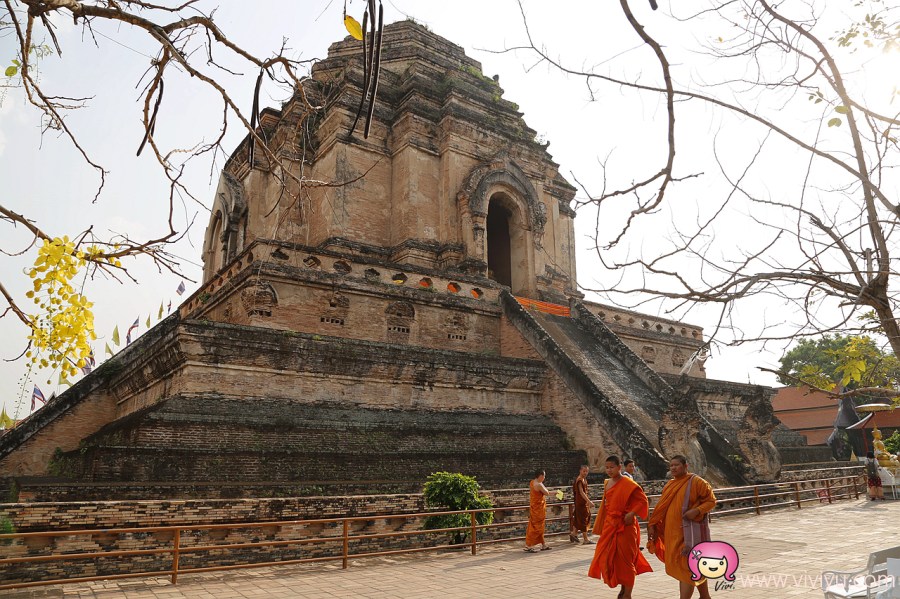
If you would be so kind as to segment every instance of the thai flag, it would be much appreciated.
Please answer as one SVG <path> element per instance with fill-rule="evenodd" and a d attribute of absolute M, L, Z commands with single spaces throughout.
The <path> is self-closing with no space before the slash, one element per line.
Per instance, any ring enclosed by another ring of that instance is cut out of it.
<path fill-rule="evenodd" d="M 139 324 L 139 316 L 129 328 L 126 335 L 126 345 L 131 344 L 131 333 L 138 328 Z"/>
<path fill-rule="evenodd" d="M 94 355 L 92 350 L 91 348 L 89 355 L 86 360 L 86 363 L 92 368 L 96 367 L 96 363 Z"/>
<path fill-rule="evenodd" d="M 171 312 L 172 303 L 170 299 L 168 303 L 167 310 L 169 312 Z"/>
<path fill-rule="evenodd" d="M 84 366 L 78 366 L 78 363 L 70 358 L 67 358 L 70 363 L 74 366 L 79 368 L 83 375 L 87 375 L 92 371 L 92 367 L 90 359 L 85 359 Z"/>
<path fill-rule="evenodd" d="M 36 401 L 40 401 L 42 404 L 46 404 L 46 400 L 43 394 L 37 385 L 35 385 L 33 391 L 31 403 L 31 411 L 34 411 L 36 408 Z"/>
<path fill-rule="evenodd" d="M 181 281 L 177 289 L 176 288 L 176 293 L 180 296 L 185 292 L 186 288 L 184 281 Z"/>

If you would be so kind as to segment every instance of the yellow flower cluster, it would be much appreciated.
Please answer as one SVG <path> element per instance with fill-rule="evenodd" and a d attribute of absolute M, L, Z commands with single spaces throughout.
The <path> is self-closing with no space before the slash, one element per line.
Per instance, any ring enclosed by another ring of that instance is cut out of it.
<path fill-rule="evenodd" d="M 72 282 L 88 262 L 105 263 L 114 266 L 120 266 L 117 259 L 106 256 L 100 247 L 93 245 L 85 249 L 80 249 L 66 236 L 62 238 L 45 239 L 39 250 L 34 267 L 27 273 L 33 280 L 33 289 L 26 294 L 38 307 L 37 314 L 29 315 L 32 332 L 29 337 L 32 347 L 25 355 L 34 366 L 60 368 L 62 375 L 77 373 L 76 368 L 84 365 L 91 352 L 89 342 L 95 339 L 92 308 L 93 304 L 73 287 Z"/>

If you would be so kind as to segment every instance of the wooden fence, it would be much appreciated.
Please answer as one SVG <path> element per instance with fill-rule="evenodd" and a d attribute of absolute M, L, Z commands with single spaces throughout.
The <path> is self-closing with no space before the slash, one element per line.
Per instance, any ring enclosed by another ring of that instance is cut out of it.
<path fill-rule="evenodd" d="M 169 577 L 174 585 L 181 574 L 317 562 L 340 561 L 343 568 L 347 568 L 350 560 L 378 556 L 468 548 L 474 556 L 479 546 L 523 540 L 522 532 L 527 524 L 529 505 L 518 505 L 479 510 L 447 511 L 351 517 L 241 523 L 50 531 L 0 534 L 0 555 L 10 555 L 12 546 L 26 547 L 27 555 L 0 558 L 0 568 L 45 564 L 55 562 L 69 564 L 86 560 L 113 560 L 120 573 L 91 576 L 52 577 L 0 584 L 0 590 L 56 584 L 139 577 Z M 830 503 L 842 499 L 859 498 L 864 482 L 859 475 L 832 478 L 715 489 L 719 503 L 711 518 L 753 513 L 761 515 L 764 510 L 791 507 L 799 508 L 810 502 Z M 316 546 L 330 543 L 333 554 L 301 558 L 189 567 L 180 567 L 181 557 L 191 554 L 206 554 L 251 549 Z M 333 530 L 335 534 L 287 539 L 266 538 L 233 543 L 181 544 L 186 532 L 238 531 L 245 529 L 277 531 L 296 525 Z M 85 536 L 89 537 L 118 538 L 124 535 L 153 535 L 156 539 L 156 547 L 141 549 L 65 552 L 52 551 L 55 539 Z M 412 530 L 359 534 L 354 531 L 378 519 L 404 523 L 409 520 L 463 513 L 469 517 L 467 526 L 426 530 L 422 525 Z M 171 555 L 168 569 L 134 570 L 127 560 L 142 556 L 156 556 Z M 354 545 L 371 544 L 375 541 L 398 538 L 406 540 L 408 547 L 377 551 L 354 551 Z M 514 515 L 513 519 L 480 525 L 475 518 L 480 511 Z M 468 538 L 464 542 L 427 544 L 423 539 L 450 533 L 462 533 Z M 559 528 L 569 517 L 547 517 L 548 529 Z M 572 502 L 548 504 L 548 508 L 555 507 L 572 510 Z M 568 524 L 562 532 L 548 532 L 546 536 L 568 535 Z M 16 577 L 0 570 L 0 580 L 10 580 Z M 650 495 L 651 505 L 660 495 Z M 494 535 L 505 530 L 508 534 Z"/>

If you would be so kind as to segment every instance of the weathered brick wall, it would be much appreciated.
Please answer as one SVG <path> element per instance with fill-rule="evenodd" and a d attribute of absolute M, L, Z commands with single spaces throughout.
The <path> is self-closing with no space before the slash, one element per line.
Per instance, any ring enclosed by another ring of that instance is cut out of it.
<path fill-rule="evenodd" d="M 19 450 L 0 460 L 0 471 L 7 476 L 42 471 L 58 449 L 65 451 L 76 449 L 83 438 L 97 429 L 97 422 L 105 422 L 111 420 L 115 413 L 115 403 L 109 394 L 98 391 L 47 423 L 38 435 L 33 435 L 21 445 Z"/>
<path fill-rule="evenodd" d="M 373 516 L 371 520 L 351 523 L 350 535 L 419 530 L 422 526 L 422 518 L 404 519 L 395 516 L 425 511 L 421 494 L 383 495 L 271 499 L 90 502 L 78 503 L 0 504 L 0 517 L 10 518 L 19 532 L 166 526 L 188 526 L 202 524 L 274 523 L 242 529 L 193 530 L 182 533 L 180 542 L 182 549 L 194 546 L 270 540 L 334 537 L 334 541 L 290 547 L 271 547 L 182 554 L 180 562 L 183 568 L 340 555 L 342 525 L 338 523 L 309 523 L 289 524 L 284 521 L 352 516 Z M 173 532 L 101 533 L 90 535 L 17 540 L 8 545 L 0 545 L 0 558 L 105 550 L 146 549 L 172 545 Z M 89 576 L 138 571 L 164 571 L 172 566 L 170 556 L 140 556 L 129 561 L 95 560 L 76 560 L 0 566 L 0 579 L 8 583 L 63 577 Z M 353 553 L 434 545 L 448 542 L 442 533 L 404 537 L 351 541 L 350 548 Z M 496 507 L 526 506 L 528 499 L 527 488 L 485 491 Z M 738 491 L 715 491 L 720 500 L 717 510 L 756 506 L 755 499 L 734 500 L 754 494 L 743 488 Z M 548 533 L 568 530 L 568 506 L 553 504 L 548 506 L 547 517 L 565 520 L 548 524 Z M 481 539 L 518 537 L 524 535 L 524 524 L 510 525 L 477 533 Z M 797 474 L 801 479 L 860 474 L 861 468 L 853 468 Z M 495 512 L 495 523 L 519 521 L 527 518 L 527 510 Z M 658 495 L 666 481 L 649 481 L 642 483 L 647 495 Z M 828 501 L 805 484 L 801 486 L 801 498 Z M 793 491 L 789 497 L 759 500 L 761 505 L 794 501 Z M 759 495 L 785 490 L 784 486 L 764 485 L 759 488 Z M 590 496 L 600 499 L 602 484 L 590 484 Z M 854 496 L 855 490 L 834 491 L 832 498 Z M 571 486 L 565 485 L 563 502 L 572 501 Z"/>
<path fill-rule="evenodd" d="M 354 260 L 343 255 L 291 244 L 257 244 L 249 248 L 218 276 L 189 298 L 181 310 L 183 318 L 208 318 L 216 321 L 382 342 L 400 343 L 426 347 L 498 355 L 497 321 L 500 311 L 496 301 L 497 291 L 485 279 L 453 276 L 406 265 L 400 266 L 377 260 Z M 397 316 L 398 308 L 409 315 Z"/>
<path fill-rule="evenodd" d="M 338 402 L 348 405 L 434 410 L 473 410 L 525 414 L 540 414 L 541 389 L 547 376 L 546 367 L 540 362 L 472 352 L 462 352 L 364 341 L 205 322 L 179 321 L 175 314 L 116 357 L 0 440 L 0 458 L 4 474 L 43 475 L 55 449 L 74 450 L 81 440 L 112 420 L 154 405 L 167 397 L 211 394 L 251 400 L 263 396 L 289 402 Z M 65 428 L 67 437 L 55 434 Z M 59 425 L 67 417 L 72 424 Z"/>
<path fill-rule="evenodd" d="M 583 449 L 587 455 L 591 472 L 603 473 L 606 456 L 617 455 L 623 458 L 629 457 L 609 434 L 607 430 L 556 374 L 551 374 L 542 397 L 541 410 L 562 428 L 570 438 L 572 446 Z"/>
<path fill-rule="evenodd" d="M 232 398 L 210 395 L 172 398 L 153 410 L 131 416 L 85 440 L 83 446 L 54 460 L 53 474 L 73 480 L 112 482 L 119 481 L 185 483 L 267 482 L 315 487 L 313 481 L 347 481 L 362 484 L 367 480 L 401 483 L 424 480 L 431 472 L 445 470 L 464 472 L 478 477 L 484 484 L 507 485 L 530 475 L 539 467 L 552 465 L 567 470 L 575 470 L 586 457 L 567 442 L 564 432 L 547 417 L 457 410 L 379 409 L 330 403 L 310 403 L 264 398 Z M 30 496 L 43 501 L 40 481 L 22 481 Z M 534 439 L 541 439 L 540 446 L 534 447 Z"/>
<path fill-rule="evenodd" d="M 509 320 L 504 314 L 500 320 L 499 332 L 500 350 L 502 356 L 541 360 L 541 358 L 530 342 L 525 339 L 519 331 Z"/>
<path fill-rule="evenodd" d="M 423 512 L 424 504 L 421 494 L 400 495 L 325 497 L 237 500 L 111 502 L 54 504 L 0 504 L 0 517 L 10 518 L 19 532 L 54 530 L 96 529 L 278 521 L 353 516 L 372 516 Z M 5 558 L 54 553 L 153 548 L 172 545 L 172 532 L 147 532 L 30 539 L 0 546 L 0 557 Z M 90 576 L 126 572 L 166 570 L 172 566 L 169 556 L 142 556 L 123 563 L 107 560 L 73 561 L 0 566 L 0 579 L 7 583 L 61 577 Z M 181 534 L 181 547 L 245 542 L 255 540 L 283 540 L 318 537 L 341 537 L 341 523 L 308 523 L 304 524 L 278 524 L 240 529 L 192 531 Z M 273 547 L 181 555 L 181 568 L 251 562 L 272 561 L 341 554 L 341 540 L 285 548 Z M 444 533 L 382 539 L 351 541 L 351 551 L 357 553 L 447 543 Z M 371 534 L 421 529 L 423 519 L 402 519 L 389 516 L 351 524 L 350 534 Z M 523 506 L 528 502 L 528 489 L 488 491 L 496 507 Z M 524 525 L 512 525 L 479 532 L 479 538 L 506 538 L 524 535 Z M 495 512 L 495 522 L 527 520 L 527 511 Z M 548 518 L 567 517 L 568 507 L 550 505 L 547 514 Z M 568 522 L 548 524 L 548 532 L 568 530 Z M 566 500 L 571 500 L 571 489 L 566 489 Z"/>
<path fill-rule="evenodd" d="M 701 327 L 594 302 L 584 301 L 585 307 L 599 318 L 620 337 L 623 342 L 657 372 L 669 374 L 679 374 L 685 363 L 703 342 L 703 331 Z M 706 377 L 705 369 L 702 363 L 696 362 L 688 374 L 693 377 Z"/>

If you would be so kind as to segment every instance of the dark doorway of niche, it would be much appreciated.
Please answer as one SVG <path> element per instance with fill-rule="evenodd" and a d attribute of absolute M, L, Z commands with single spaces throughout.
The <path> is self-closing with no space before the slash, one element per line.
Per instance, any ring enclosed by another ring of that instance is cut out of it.
<path fill-rule="evenodd" d="M 498 283 L 510 287 L 512 278 L 511 265 L 510 212 L 500 204 L 497 199 L 491 198 L 487 218 L 487 241 L 488 273 L 489 277 Z"/>

